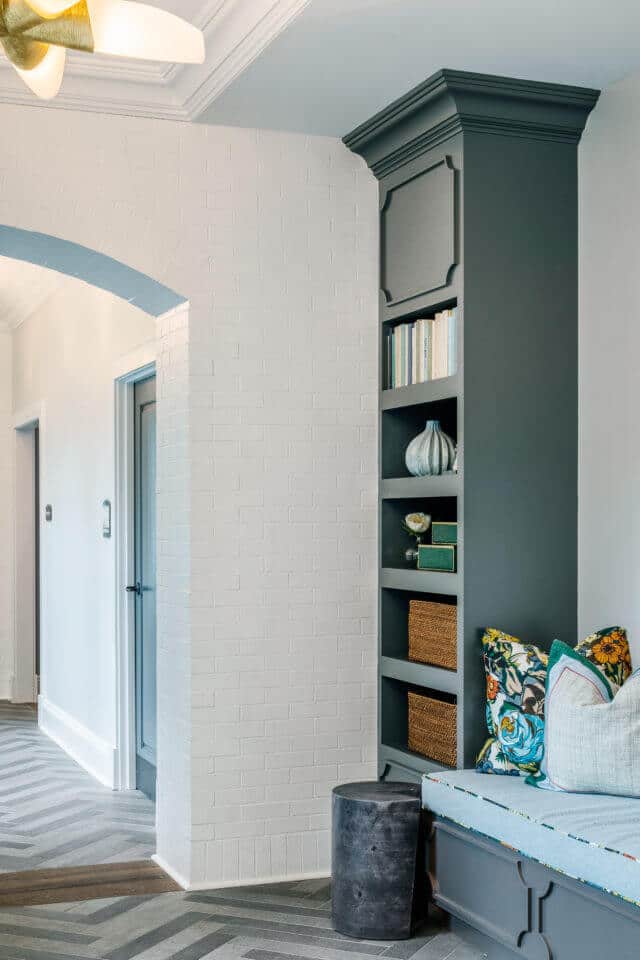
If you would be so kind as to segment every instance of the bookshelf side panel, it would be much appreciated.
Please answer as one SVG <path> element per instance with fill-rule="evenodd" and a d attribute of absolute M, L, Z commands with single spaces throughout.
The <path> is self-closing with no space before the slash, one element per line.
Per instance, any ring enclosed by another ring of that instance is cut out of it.
<path fill-rule="evenodd" d="M 480 642 L 483 627 L 493 626 L 548 649 L 555 636 L 574 644 L 577 626 L 577 357 L 577 146 L 571 143 L 468 132 L 465 136 L 465 275 L 464 462 L 465 596 L 464 721 L 465 765 L 472 765 L 484 737 L 484 684 Z"/>

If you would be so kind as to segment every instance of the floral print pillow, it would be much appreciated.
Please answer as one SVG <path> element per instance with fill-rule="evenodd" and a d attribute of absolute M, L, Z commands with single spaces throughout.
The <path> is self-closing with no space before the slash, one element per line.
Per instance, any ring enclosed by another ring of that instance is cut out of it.
<path fill-rule="evenodd" d="M 495 737 L 491 737 L 486 742 L 477 759 L 476 767 L 479 772 L 489 774 L 520 776 L 521 772 L 520 768 L 509 760 L 508 760 L 503 751 L 499 742 Z"/>
<path fill-rule="evenodd" d="M 490 736 L 478 757 L 477 768 L 480 772 L 503 775 L 537 774 L 544 754 L 544 721 L 545 689 L 548 660 L 548 655 L 534 645 L 526 644 L 511 636 L 495 629 L 487 629 L 483 638 L 483 652 L 487 684 L 486 720 Z M 594 664 L 610 682 L 620 688 L 633 671 L 626 630 L 618 625 L 598 631 L 577 644 L 576 652 Z"/>
<path fill-rule="evenodd" d="M 537 771 L 544 753 L 544 700 L 548 655 L 537 647 L 494 629 L 487 629 L 483 637 L 483 652 L 487 684 L 486 722 L 490 736 L 478 758 L 477 767 L 480 772 L 506 775 L 518 775 L 522 772 L 532 773 Z"/>
<path fill-rule="evenodd" d="M 596 665 L 607 678 L 620 688 L 632 673 L 631 659 L 626 630 L 619 625 L 598 631 L 579 643 L 575 651 Z"/>

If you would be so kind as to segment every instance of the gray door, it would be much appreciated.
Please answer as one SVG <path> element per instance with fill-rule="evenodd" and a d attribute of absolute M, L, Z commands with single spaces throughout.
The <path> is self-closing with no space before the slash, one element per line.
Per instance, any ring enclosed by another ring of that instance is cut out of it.
<path fill-rule="evenodd" d="M 157 706 L 156 683 L 156 415 L 155 376 L 135 384 L 135 557 L 136 583 L 135 587 L 136 621 L 135 663 L 136 667 L 136 766 L 137 788 L 155 800 L 156 784 Z"/>

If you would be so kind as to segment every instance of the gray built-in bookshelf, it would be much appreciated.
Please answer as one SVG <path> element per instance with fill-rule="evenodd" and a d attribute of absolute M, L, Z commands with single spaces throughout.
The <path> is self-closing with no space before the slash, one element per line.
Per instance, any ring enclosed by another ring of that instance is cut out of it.
<path fill-rule="evenodd" d="M 482 628 L 491 625 L 548 648 L 555 637 L 574 643 L 577 629 L 578 257 L 577 146 L 598 94 L 593 90 L 443 70 L 345 137 L 346 146 L 364 157 L 380 183 L 381 273 L 380 374 L 379 773 L 391 779 L 416 779 L 439 764 L 408 749 L 408 693 L 413 690 L 457 705 L 457 766 L 473 766 L 485 734 L 485 683 L 481 652 Z M 454 376 L 387 390 L 386 335 L 391 326 L 456 307 L 458 362 Z M 412 598 L 457 603 L 458 667 L 452 671 L 408 660 L 408 608 Z M 400 525 L 404 514 L 421 509 L 437 520 L 457 520 L 460 528 L 457 573 L 423 572 L 403 559 L 410 541 Z M 423 478 L 410 477 L 404 462 L 405 447 L 429 419 L 437 419 L 458 444 L 458 472 Z"/>

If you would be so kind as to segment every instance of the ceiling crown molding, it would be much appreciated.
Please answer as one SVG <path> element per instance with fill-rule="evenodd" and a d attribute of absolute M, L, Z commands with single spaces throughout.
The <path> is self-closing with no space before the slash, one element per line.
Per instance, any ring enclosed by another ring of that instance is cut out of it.
<path fill-rule="evenodd" d="M 166 65 L 94 55 L 69 54 L 67 71 L 61 92 L 53 101 L 40 101 L 26 89 L 5 57 L 0 58 L 0 102 L 23 105 L 140 117 L 187 121 L 196 120 L 207 108 L 306 7 L 311 0 L 206 0 L 194 23 L 204 31 L 207 53 L 204 65 Z"/>

